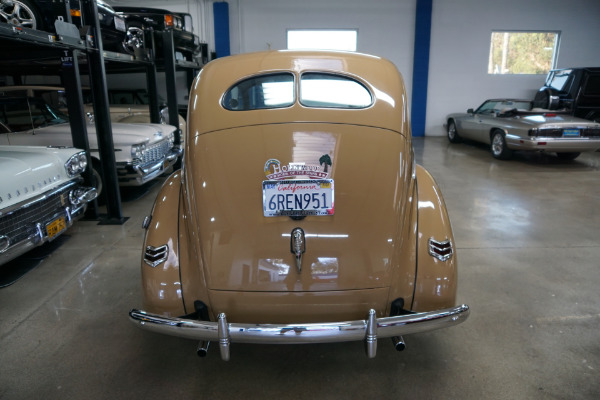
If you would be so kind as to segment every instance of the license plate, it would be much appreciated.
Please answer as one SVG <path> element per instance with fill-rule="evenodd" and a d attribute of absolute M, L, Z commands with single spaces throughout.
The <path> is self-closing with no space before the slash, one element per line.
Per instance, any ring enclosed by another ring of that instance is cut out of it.
<path fill-rule="evenodd" d="M 563 132 L 563 137 L 580 137 L 580 133 L 579 129 L 564 129 Z"/>
<path fill-rule="evenodd" d="M 126 26 L 125 21 L 124 19 L 120 17 L 114 16 L 114 21 L 116 30 L 122 31 L 125 32 L 126 30 Z"/>
<path fill-rule="evenodd" d="M 330 179 L 325 180 L 292 180 L 270 181 L 263 181 L 263 209 L 265 217 L 282 216 L 307 216 L 311 215 L 322 216 L 334 214 L 334 181 Z"/>
<path fill-rule="evenodd" d="M 46 230 L 49 240 L 51 240 L 57 236 L 61 233 L 67 228 L 66 223 L 65 217 L 59 217 L 50 223 L 46 225 Z"/>

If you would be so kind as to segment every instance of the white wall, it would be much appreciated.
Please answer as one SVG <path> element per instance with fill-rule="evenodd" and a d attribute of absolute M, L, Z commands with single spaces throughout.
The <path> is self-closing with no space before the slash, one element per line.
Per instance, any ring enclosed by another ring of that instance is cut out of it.
<path fill-rule="evenodd" d="M 487 98 L 500 97 L 532 98 L 544 81 L 545 75 L 487 75 L 491 30 L 546 30 L 561 31 L 557 68 L 580 66 L 600 66 L 600 0 L 500 0 L 433 0 L 432 28 L 426 128 L 426 135 L 444 135 L 443 120 L 448 113 L 464 111 L 468 108 L 477 106 Z"/>
<path fill-rule="evenodd" d="M 414 40 L 414 18 L 417 0 L 304 0 L 230 0 L 230 14 L 231 50 L 233 54 L 274 49 L 285 49 L 287 45 L 286 40 L 287 29 L 321 29 L 325 28 L 358 29 L 358 51 L 385 57 L 393 61 L 404 76 L 410 94 L 412 74 L 412 59 Z"/>

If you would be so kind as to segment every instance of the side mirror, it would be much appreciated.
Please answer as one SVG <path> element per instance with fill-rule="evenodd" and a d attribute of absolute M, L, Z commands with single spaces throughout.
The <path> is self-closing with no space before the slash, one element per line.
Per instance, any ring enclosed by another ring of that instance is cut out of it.
<path fill-rule="evenodd" d="M 467 113 L 472 114 L 474 114 L 474 110 L 473 108 L 469 108 L 467 111 Z"/>

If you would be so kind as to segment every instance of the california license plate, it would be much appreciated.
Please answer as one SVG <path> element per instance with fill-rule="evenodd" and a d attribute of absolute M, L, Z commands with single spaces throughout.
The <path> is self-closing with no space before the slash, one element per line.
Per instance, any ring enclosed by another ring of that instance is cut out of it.
<path fill-rule="evenodd" d="M 46 225 L 46 230 L 49 240 L 53 239 L 64 231 L 67 227 L 65 217 L 61 216 L 50 223 Z"/>
<path fill-rule="evenodd" d="M 579 129 L 564 129 L 563 132 L 563 137 L 580 137 L 580 133 Z"/>
<path fill-rule="evenodd" d="M 311 215 L 322 216 L 334 214 L 334 182 L 331 178 L 324 180 L 295 180 L 263 181 L 263 209 L 265 217 L 284 216 L 307 216 Z"/>

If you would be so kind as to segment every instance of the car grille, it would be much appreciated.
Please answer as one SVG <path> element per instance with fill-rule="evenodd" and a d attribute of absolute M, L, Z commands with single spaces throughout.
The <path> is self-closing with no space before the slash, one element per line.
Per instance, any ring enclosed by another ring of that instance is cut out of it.
<path fill-rule="evenodd" d="M 533 129 L 529 131 L 529 136 L 540 137 L 556 137 L 558 138 L 563 137 L 563 129 L 557 128 L 549 128 L 545 129 Z M 584 129 L 579 129 L 580 133 L 580 137 L 589 137 L 600 138 L 600 128 L 582 128 Z M 572 128 L 565 128 L 568 129 L 574 129 Z"/>
<path fill-rule="evenodd" d="M 67 204 L 67 196 L 72 185 L 67 185 L 62 188 L 27 205 L 0 217 L 0 236 L 5 236 L 9 238 L 11 244 L 17 243 L 25 239 L 34 232 L 36 223 L 41 223 L 45 228 L 45 224 L 51 222 L 54 217 L 63 210 Z"/>
<path fill-rule="evenodd" d="M 152 162 L 159 161 L 164 159 L 166 154 L 168 153 L 172 146 L 168 140 L 163 140 L 147 147 L 141 160 L 136 158 L 134 161 L 134 165 L 144 165 Z"/>

